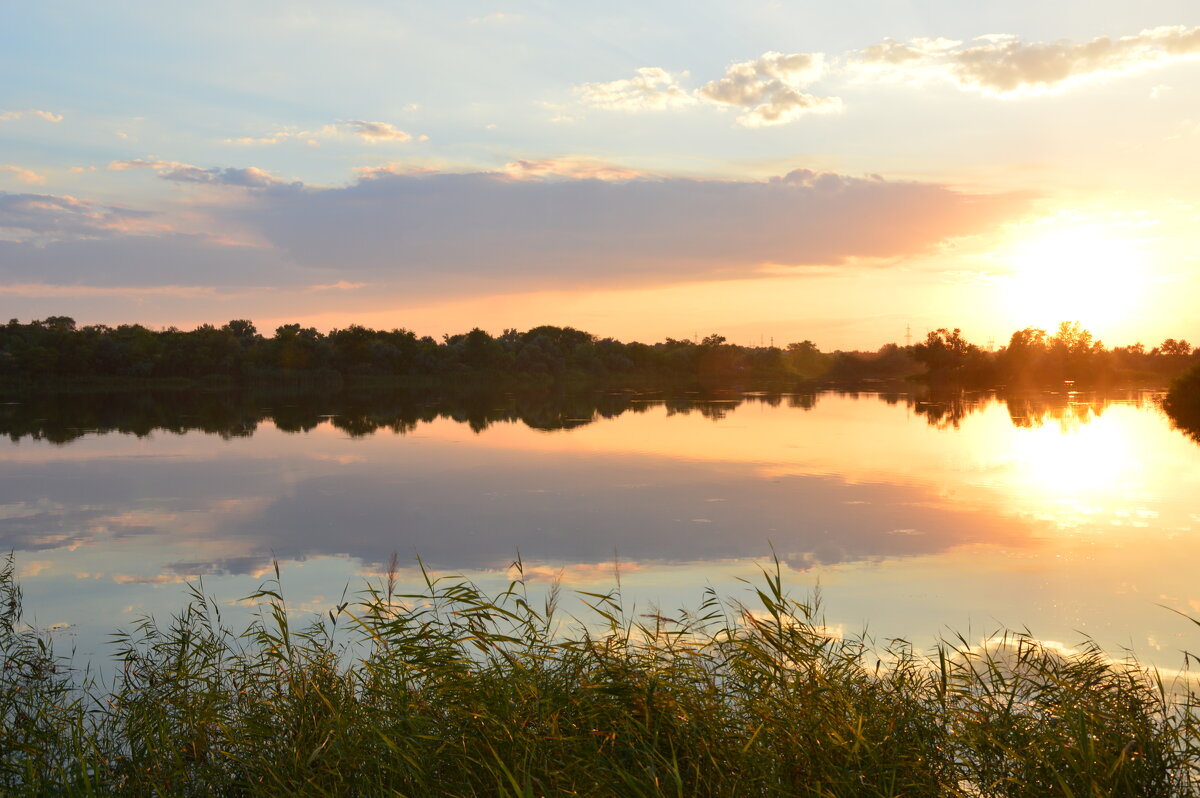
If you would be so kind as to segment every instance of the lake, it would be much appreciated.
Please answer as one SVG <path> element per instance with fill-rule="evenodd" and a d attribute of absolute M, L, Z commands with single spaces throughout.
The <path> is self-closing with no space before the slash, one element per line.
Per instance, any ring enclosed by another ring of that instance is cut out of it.
<path fill-rule="evenodd" d="M 418 557 L 433 574 L 462 574 L 490 587 L 506 584 L 518 552 L 528 578 L 541 588 L 560 578 L 565 590 L 606 591 L 619 584 L 626 602 L 649 611 L 696 605 L 705 586 L 736 599 L 776 555 L 792 592 L 803 597 L 819 586 L 827 623 L 835 629 L 928 645 L 941 633 L 977 639 L 1005 626 L 1069 644 L 1088 634 L 1113 653 L 1131 647 L 1143 660 L 1175 667 L 1182 649 L 1200 650 L 1197 628 L 1167 608 L 1200 615 L 1200 447 L 1170 426 L 1153 390 L 1109 394 L 958 395 L 934 400 L 907 393 L 827 393 L 655 396 L 621 391 L 593 396 L 379 394 L 360 397 L 267 397 L 198 394 L 75 396 L 9 402 L 0 411 L 0 548 L 15 550 L 29 622 L 57 629 L 58 642 L 88 656 L 103 650 L 107 633 L 143 614 L 167 615 L 186 601 L 189 580 L 225 601 L 232 622 L 249 611 L 242 600 L 280 564 L 285 592 L 296 612 L 325 611 L 378 575 L 396 551 L 402 586 L 420 581 Z"/>

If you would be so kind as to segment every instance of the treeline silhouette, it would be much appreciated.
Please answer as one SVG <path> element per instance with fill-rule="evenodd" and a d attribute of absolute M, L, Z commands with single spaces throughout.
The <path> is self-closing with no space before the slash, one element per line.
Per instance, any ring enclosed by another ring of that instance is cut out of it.
<path fill-rule="evenodd" d="M 433 388 L 420 390 L 394 389 L 321 393 L 305 391 L 266 393 L 252 391 L 59 393 L 38 397 L 36 401 L 0 403 L 0 433 L 15 442 L 29 438 L 63 445 L 88 435 L 116 433 L 143 437 L 158 432 L 181 434 L 198 431 L 227 438 L 250 437 L 265 423 L 287 433 L 303 433 L 326 423 L 354 438 L 381 433 L 406 434 L 441 418 L 465 424 L 478 434 L 497 423 L 520 423 L 537 430 L 567 430 L 628 413 L 643 413 L 660 407 L 670 415 L 698 413 L 717 422 L 745 403 L 809 411 L 824 397 L 868 398 L 907 407 L 935 428 L 956 428 L 968 416 L 998 401 L 1004 402 L 1015 427 L 1039 427 L 1049 422 L 1071 427 L 1097 418 L 1113 402 L 1142 404 L 1153 401 L 1151 392 L 1123 391 L 1085 396 L 1074 392 L 999 394 L 995 392 L 921 391 L 916 394 L 837 390 L 674 395 L 633 391 L 448 391 Z"/>
<path fill-rule="evenodd" d="M 1141 343 L 1108 349 L 1077 322 L 1063 322 L 1053 334 L 1039 328 L 1029 327 L 1013 333 L 1007 345 L 995 352 L 989 352 L 966 340 L 959 329 L 949 330 L 944 328 L 928 333 L 924 341 L 909 347 L 909 354 L 925 367 L 925 379 L 934 383 L 968 385 L 1044 386 L 1072 382 L 1080 385 L 1099 386 L 1132 380 L 1163 380 L 1177 375 L 1200 360 L 1200 351 L 1185 340 L 1169 338 L 1149 350 Z"/>
<path fill-rule="evenodd" d="M 1031 327 L 1014 333 L 1007 345 L 994 353 L 966 340 L 959 329 L 930 331 L 924 341 L 904 347 L 889 343 L 872 352 L 822 352 L 811 340 L 776 346 L 740 346 L 715 333 L 700 340 L 672 339 L 652 344 L 604 339 L 571 327 L 541 326 L 522 332 L 511 329 L 496 337 L 479 328 L 438 340 L 403 329 L 377 330 L 355 325 L 325 333 L 295 323 L 280 326 L 267 338 L 249 320 L 233 320 L 220 327 L 206 324 L 189 331 L 177 329 L 153 330 L 139 324 L 78 326 L 71 317 L 54 316 L 24 324 L 14 319 L 0 329 L 0 376 L 6 383 L 43 386 L 110 380 L 174 380 L 185 384 L 240 385 L 267 382 L 336 386 L 355 378 L 435 378 L 480 375 L 543 383 L 572 378 L 742 387 L 774 381 L 832 383 L 917 377 L 934 383 L 978 387 L 1021 384 L 1046 385 L 1068 380 L 1090 385 L 1108 385 L 1122 380 L 1163 379 L 1178 374 L 1200 358 L 1186 340 L 1169 339 L 1148 350 L 1141 344 L 1107 349 L 1077 323 L 1064 322 L 1055 333 Z"/>
<path fill-rule="evenodd" d="M 734 346 L 715 333 L 697 341 L 671 339 L 650 345 L 600 337 L 568 327 L 541 326 L 522 332 L 510 329 L 497 337 L 477 328 L 463 334 L 444 336 L 442 342 L 404 329 L 375 330 L 355 325 L 325 333 L 295 324 L 279 326 L 271 337 L 262 336 L 250 320 L 234 320 L 222 326 L 202 325 L 188 332 L 177 329 L 153 330 L 138 324 L 77 326 L 71 317 L 57 316 L 22 324 L 15 319 L 0 329 L 0 377 L 45 384 L 74 379 L 179 379 L 217 384 L 289 381 L 320 385 L 337 385 L 349 377 L 438 377 L 479 374 L 506 375 L 522 381 L 550 381 L 567 377 L 634 377 L 692 381 L 715 385 L 783 378 L 795 380 L 885 378 L 903 378 L 918 368 L 901 348 L 890 345 L 875 353 L 821 352 L 808 340 L 785 348 Z"/>

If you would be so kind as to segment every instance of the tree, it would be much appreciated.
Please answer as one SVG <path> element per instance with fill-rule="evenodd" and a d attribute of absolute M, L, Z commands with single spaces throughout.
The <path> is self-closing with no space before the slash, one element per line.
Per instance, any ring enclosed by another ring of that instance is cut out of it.
<path fill-rule="evenodd" d="M 925 341 L 912 346 L 912 357 L 927 367 L 930 376 L 949 376 L 953 374 L 961 374 L 976 362 L 981 354 L 979 347 L 966 341 L 958 327 L 952 330 L 941 328 L 928 333 Z"/>

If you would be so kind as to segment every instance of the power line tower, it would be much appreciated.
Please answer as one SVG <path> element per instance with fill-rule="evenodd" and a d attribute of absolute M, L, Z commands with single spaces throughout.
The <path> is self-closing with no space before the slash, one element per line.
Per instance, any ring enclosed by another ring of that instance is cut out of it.
<path fill-rule="evenodd" d="M 910 325 L 906 325 L 906 331 L 905 335 L 906 343 L 906 347 L 911 346 L 911 338 L 912 338 Z"/>

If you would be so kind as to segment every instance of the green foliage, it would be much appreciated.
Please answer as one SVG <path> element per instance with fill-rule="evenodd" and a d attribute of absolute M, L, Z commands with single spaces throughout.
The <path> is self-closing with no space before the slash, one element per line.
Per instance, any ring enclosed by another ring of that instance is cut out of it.
<path fill-rule="evenodd" d="M 765 572 L 750 604 L 720 600 L 709 590 L 693 612 L 635 614 L 623 605 L 620 591 L 583 594 L 592 615 L 580 621 L 558 617 L 558 585 L 536 602 L 521 575 L 494 596 L 463 580 L 426 575 L 417 592 L 400 592 L 393 562 L 388 578 L 304 625 L 287 605 L 276 578 L 250 597 L 261 604 L 257 619 L 240 635 L 224 627 L 216 604 L 196 585 L 187 608 L 164 626 L 147 617 L 116 637 L 119 674 L 104 688 L 87 679 L 71 681 L 45 643 L 20 625 L 20 597 L 10 560 L 0 576 L 4 673 L 0 686 L 0 790 L 13 795 L 230 795 L 1015 796 L 1178 796 L 1195 794 L 1196 718 L 1191 695 L 1178 700 L 1147 671 L 1133 663 L 1114 663 L 1089 644 L 1076 656 L 1053 652 L 1021 634 L 973 646 L 960 638 L 926 659 L 898 640 L 878 652 L 866 641 L 829 632 L 817 606 L 788 597 L 777 569 Z"/>

